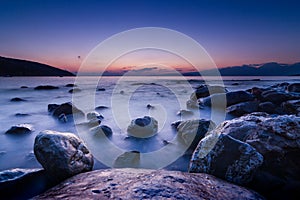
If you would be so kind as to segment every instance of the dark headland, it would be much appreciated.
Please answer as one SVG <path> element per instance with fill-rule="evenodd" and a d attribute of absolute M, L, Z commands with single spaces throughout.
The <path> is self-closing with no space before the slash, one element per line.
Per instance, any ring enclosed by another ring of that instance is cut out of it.
<path fill-rule="evenodd" d="M 1 57 L 0 55 L 0 76 L 75 76 L 72 73 L 65 70 L 60 69 L 44 64 L 36 62 L 11 58 Z"/>

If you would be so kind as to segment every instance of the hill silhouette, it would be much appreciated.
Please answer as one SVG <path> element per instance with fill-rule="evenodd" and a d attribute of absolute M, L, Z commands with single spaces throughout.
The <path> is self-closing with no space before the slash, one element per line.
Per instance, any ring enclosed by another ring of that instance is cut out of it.
<path fill-rule="evenodd" d="M 74 74 L 65 70 L 63 70 L 44 64 L 43 64 L 36 62 L 30 61 L 11 58 L 1 57 L 0 55 L 0 76 L 74 76 Z"/>

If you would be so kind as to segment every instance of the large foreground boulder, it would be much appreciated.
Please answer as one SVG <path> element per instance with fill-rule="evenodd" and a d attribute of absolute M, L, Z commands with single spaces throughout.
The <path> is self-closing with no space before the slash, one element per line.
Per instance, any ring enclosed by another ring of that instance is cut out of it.
<path fill-rule="evenodd" d="M 212 174 L 227 181 L 241 185 L 244 185 L 248 183 L 252 180 L 253 175 L 263 162 L 263 156 L 259 153 L 252 147 L 245 143 L 223 134 L 212 133 L 203 139 L 202 139 L 194 153 L 190 163 L 189 172 L 204 173 Z"/>
<path fill-rule="evenodd" d="M 300 198 L 300 158 L 300 117 L 296 117 L 295 115 L 282 115 L 274 117 L 265 113 L 253 113 L 248 115 L 222 123 L 216 130 L 221 134 L 227 135 L 250 145 L 263 156 L 263 163 L 254 174 L 252 179 L 248 186 L 265 195 L 271 199 L 298 199 L 294 197 Z M 224 165 L 226 159 L 220 160 L 213 166 L 220 166 Z M 207 166 L 211 166 L 213 159 L 206 163 Z M 230 152 L 230 146 L 226 149 Z"/>
<path fill-rule="evenodd" d="M 124 199 L 128 200 L 139 199 L 189 199 L 193 200 L 204 199 L 225 200 L 238 199 L 250 200 L 263 199 L 263 197 L 256 193 L 239 186 L 231 184 L 207 174 L 192 174 L 183 172 L 139 169 L 110 169 L 106 170 L 99 170 L 77 175 L 65 181 L 41 195 L 35 197 L 34 199 L 90 199 Z"/>
<path fill-rule="evenodd" d="M 79 173 L 88 171 L 92 170 L 93 166 L 93 157 L 91 153 L 87 148 L 83 142 L 78 137 L 71 133 L 64 133 L 52 131 L 47 130 L 40 133 L 36 136 L 34 144 L 34 153 L 37 159 L 47 172 L 57 179 L 61 180 Z"/>

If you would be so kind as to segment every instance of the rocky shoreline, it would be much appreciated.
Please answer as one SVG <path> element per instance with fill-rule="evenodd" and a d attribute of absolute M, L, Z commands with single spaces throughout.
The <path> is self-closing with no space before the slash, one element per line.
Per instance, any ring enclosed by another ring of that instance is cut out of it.
<path fill-rule="evenodd" d="M 224 88 L 219 86 L 199 85 L 186 103 L 188 109 L 201 109 L 205 107 L 218 106 L 221 110 L 223 106 L 232 119 L 224 122 L 217 126 L 209 120 L 199 119 L 179 121 L 172 124 L 176 130 L 182 144 L 187 146 L 186 156 L 190 158 L 189 172 L 139 169 L 139 152 L 130 152 L 119 157 L 114 165 L 121 169 L 109 169 L 92 171 L 94 163 L 93 156 L 81 139 L 71 133 L 64 133 L 53 131 L 43 131 L 35 137 L 34 154 L 44 169 L 14 169 L 0 172 L 0 194 L 7 199 L 25 199 L 32 198 L 36 199 L 61 198 L 76 199 L 80 198 L 93 199 L 204 199 L 300 199 L 300 163 L 299 159 L 300 153 L 300 83 L 282 83 L 265 88 L 254 87 L 250 90 L 229 92 Z M 157 122 L 154 118 L 146 116 L 142 118 L 133 119 L 128 128 L 130 137 L 140 137 L 140 132 L 149 136 L 157 132 Z M 72 121 L 72 114 L 79 115 L 85 117 L 84 113 L 70 103 L 48 104 L 48 111 L 55 118 L 62 122 Z M 103 116 L 97 112 L 87 113 L 87 121 L 83 124 L 95 132 L 99 132 L 108 137 L 114 134 L 108 126 L 100 125 Z M 31 126 L 24 124 L 13 126 L 6 134 L 29 134 L 32 130 Z M 225 97 L 227 102 L 222 102 Z"/>

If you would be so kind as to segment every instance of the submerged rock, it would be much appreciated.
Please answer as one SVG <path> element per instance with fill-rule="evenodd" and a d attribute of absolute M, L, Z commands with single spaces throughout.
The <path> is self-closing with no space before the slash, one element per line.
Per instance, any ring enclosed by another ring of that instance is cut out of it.
<path fill-rule="evenodd" d="M 77 88 L 72 88 L 74 89 L 71 89 L 67 92 L 71 93 L 74 93 L 81 92 L 81 89 Z"/>
<path fill-rule="evenodd" d="M 103 125 L 99 126 L 98 126 L 90 129 L 90 130 L 95 136 L 99 136 L 104 135 L 107 137 L 110 137 L 113 133 L 112 129 L 109 126 Z"/>
<path fill-rule="evenodd" d="M 98 110 L 102 110 L 107 109 L 109 108 L 106 106 L 98 106 L 94 109 Z"/>
<path fill-rule="evenodd" d="M 22 102 L 27 100 L 17 97 L 13 98 L 9 101 L 14 102 Z"/>
<path fill-rule="evenodd" d="M 193 152 L 197 146 L 197 145 L 202 138 L 210 131 L 215 128 L 216 125 L 212 121 L 203 119 L 197 119 L 193 120 L 190 120 L 184 121 L 178 124 L 177 127 L 178 136 L 181 138 L 188 147 L 189 152 Z"/>
<path fill-rule="evenodd" d="M 68 121 L 67 118 L 71 116 L 73 113 L 73 115 L 84 116 L 84 115 L 83 111 L 79 110 L 78 108 L 73 105 L 72 104 L 71 102 L 67 102 L 60 105 L 54 104 L 49 104 L 48 107 L 48 111 L 55 117 L 61 120 L 62 121 Z"/>
<path fill-rule="evenodd" d="M 75 84 L 66 84 L 65 87 L 77 87 L 77 85 Z"/>
<path fill-rule="evenodd" d="M 158 127 L 158 122 L 153 117 L 145 116 L 143 118 L 139 118 L 132 120 L 130 125 L 129 125 L 127 129 L 128 135 L 140 138 L 143 138 L 150 137 L 157 133 Z"/>
<path fill-rule="evenodd" d="M 177 112 L 177 116 L 189 116 L 193 115 L 193 112 L 189 110 L 180 110 Z"/>
<path fill-rule="evenodd" d="M 13 126 L 8 130 L 4 133 L 9 134 L 26 134 L 30 133 L 34 131 L 33 126 L 34 125 L 28 124 L 19 124 L 14 126 Z"/>
<path fill-rule="evenodd" d="M 88 171 L 92 170 L 94 161 L 91 152 L 87 148 L 81 139 L 71 133 L 64 133 L 53 131 L 46 130 L 40 133 L 36 136 L 34 144 L 34 153 L 37 159 L 47 172 L 57 179 L 62 180 L 71 176 L 75 175 L 79 173 Z"/>
<path fill-rule="evenodd" d="M 36 87 L 35 86 L 34 90 L 48 90 L 59 89 L 59 87 L 50 85 L 41 85 Z"/>
<path fill-rule="evenodd" d="M 103 88 L 98 88 L 97 91 L 105 91 L 107 89 Z"/>
<path fill-rule="evenodd" d="M 61 198 L 70 199 L 189 199 L 194 200 L 203 199 L 226 200 L 238 199 L 251 200 L 256 200 L 263 199 L 263 197 L 256 193 L 247 189 L 224 181 L 207 174 L 194 174 L 172 171 L 137 169 L 110 169 L 106 170 L 99 170 L 77 175 L 65 181 L 41 195 L 35 197 L 34 199 L 57 199 Z"/>
<path fill-rule="evenodd" d="M 258 168 L 262 165 L 263 161 L 263 156 L 258 152 L 250 145 L 235 139 L 227 135 L 223 134 L 212 133 L 200 141 L 194 153 L 190 162 L 189 172 L 200 173 L 206 173 L 214 175 L 218 177 L 226 180 L 235 184 L 244 185 L 248 183 L 252 180 L 254 174 Z"/>
<path fill-rule="evenodd" d="M 128 151 L 130 152 L 126 152 L 119 156 L 118 156 L 114 162 L 113 167 L 116 168 L 138 168 L 140 164 L 140 152 L 138 151 Z"/>

